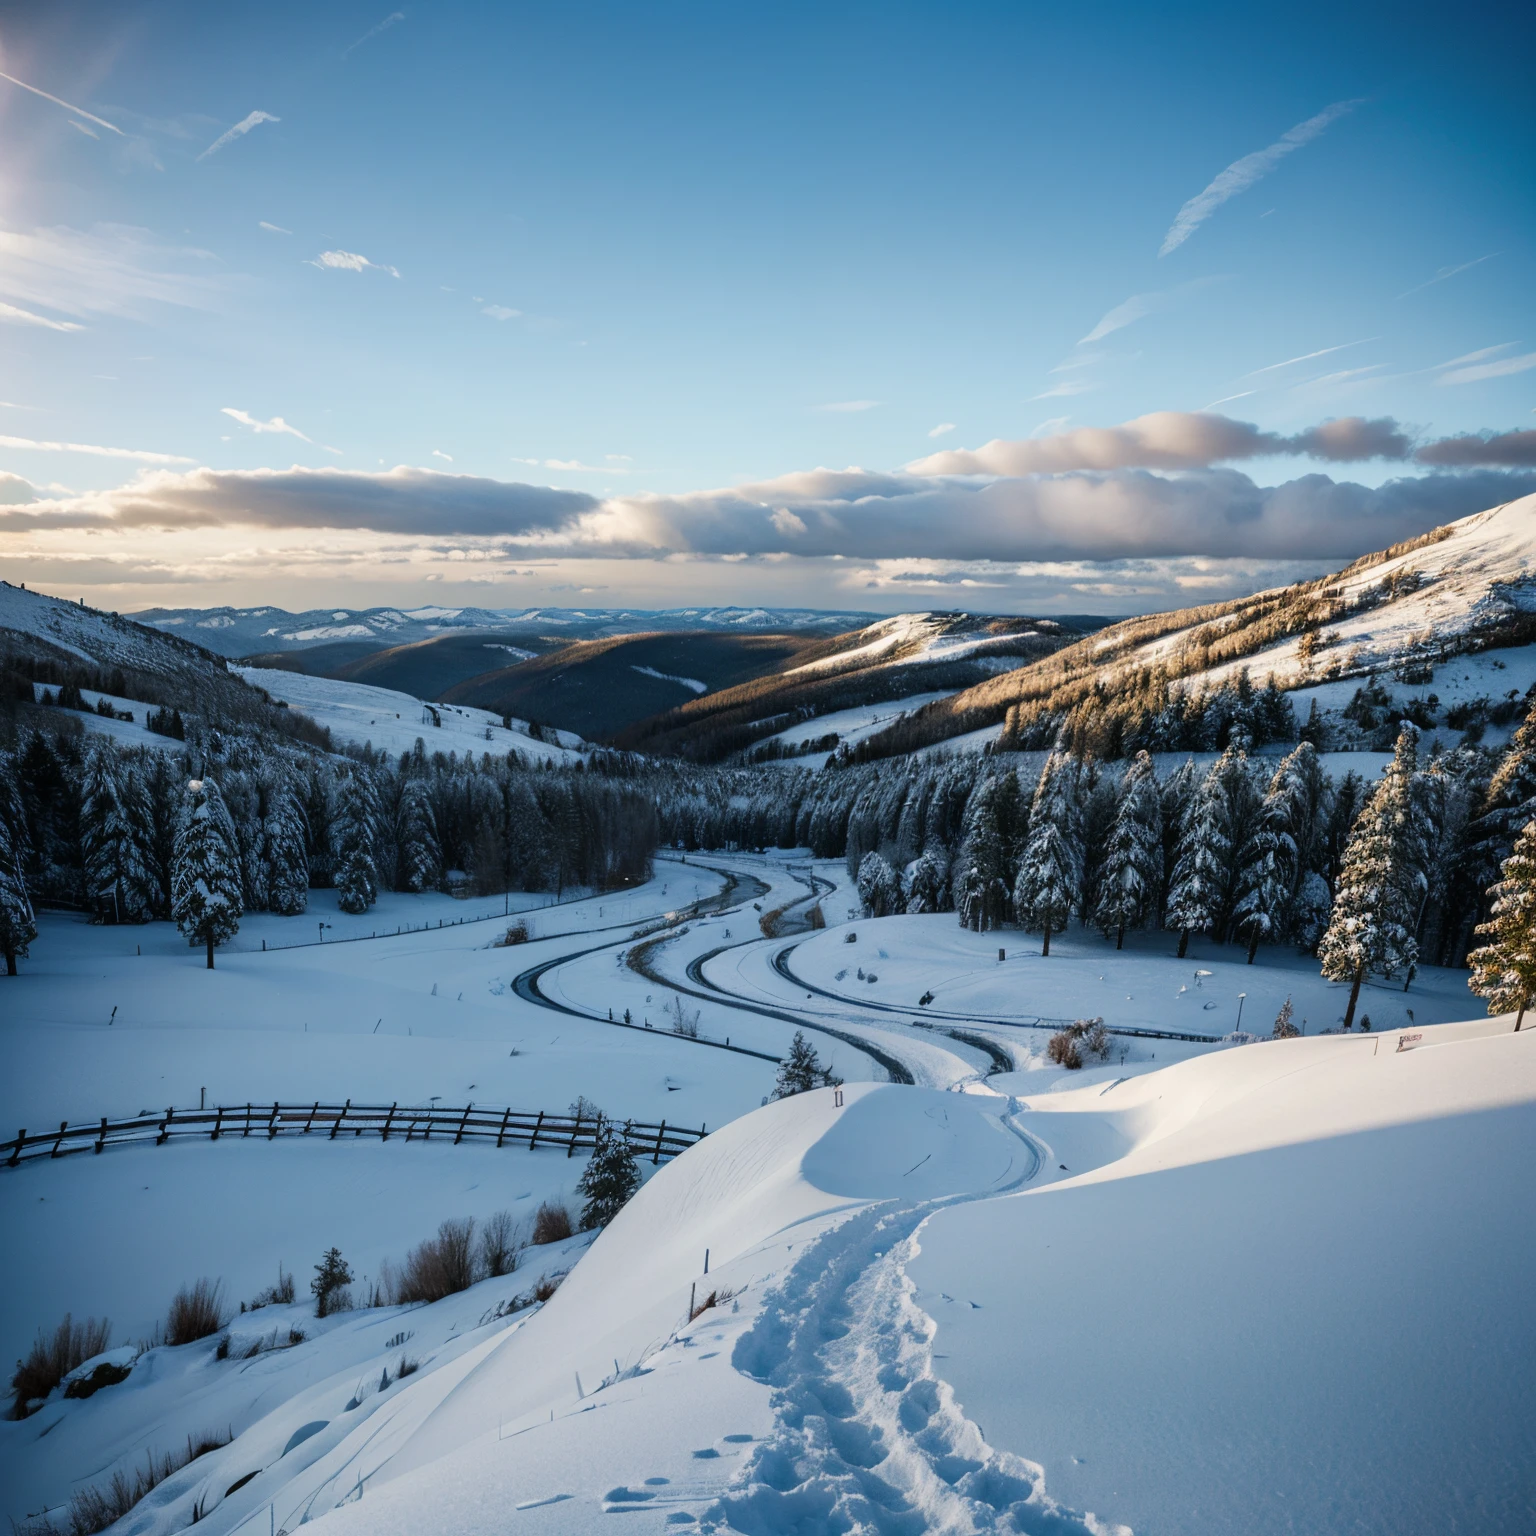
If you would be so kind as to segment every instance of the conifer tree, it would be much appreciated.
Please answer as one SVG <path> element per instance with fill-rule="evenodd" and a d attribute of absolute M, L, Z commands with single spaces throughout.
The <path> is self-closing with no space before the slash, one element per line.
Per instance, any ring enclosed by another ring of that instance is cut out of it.
<path fill-rule="evenodd" d="M 1416 766 L 1416 730 L 1405 722 L 1392 761 L 1359 817 L 1345 852 L 1330 923 L 1319 950 L 1324 978 L 1352 983 L 1343 1027 L 1351 1028 L 1360 987 L 1368 970 L 1390 977 L 1399 969 L 1416 963 L 1418 947 L 1411 931 L 1417 914 L 1422 874 L 1414 867 L 1413 854 L 1417 834 L 1414 824 L 1411 785 Z"/>
<path fill-rule="evenodd" d="M 1052 753 L 1042 768 L 1032 804 L 1029 834 L 1015 884 L 1015 910 L 1025 928 L 1043 930 L 1042 956 L 1048 956 L 1052 932 L 1062 931 L 1079 900 L 1082 872 L 1082 835 L 1075 763 L 1062 753 Z"/>
<path fill-rule="evenodd" d="M 1293 1021 L 1293 1007 L 1291 998 L 1288 994 L 1278 1013 L 1272 1031 L 1272 1039 L 1297 1038 L 1300 1032 Z"/>
<path fill-rule="evenodd" d="M 946 891 L 948 887 L 948 862 L 941 847 L 929 847 L 914 861 L 907 873 L 904 889 L 905 899 L 905 911 L 909 913 L 925 913 L 943 910 Z"/>
<path fill-rule="evenodd" d="M 1260 941 L 1277 941 L 1291 931 L 1298 898 L 1320 844 L 1319 820 L 1326 798 L 1322 773 L 1314 747 L 1305 741 L 1283 760 L 1269 782 L 1253 831 L 1240 850 L 1234 926 L 1248 941 L 1248 963 L 1252 964 Z"/>
<path fill-rule="evenodd" d="M 583 1231 L 608 1225 L 641 1185 L 641 1177 L 638 1166 L 624 1134 L 607 1121 L 599 1119 L 593 1152 L 577 1186 L 578 1191 L 587 1198 L 579 1220 Z"/>
<path fill-rule="evenodd" d="M 1489 921 L 1479 926 L 1475 932 L 1491 941 L 1468 955 L 1472 971 L 1468 987 L 1488 1000 L 1489 1013 L 1517 1011 L 1516 1030 L 1521 1029 L 1524 1013 L 1536 996 L 1536 820 L 1527 823 L 1517 839 L 1514 850 L 1501 866 L 1501 879 L 1492 889 L 1493 902 Z"/>
<path fill-rule="evenodd" d="M 1154 767 L 1149 755 L 1143 750 L 1126 773 L 1100 876 L 1094 919 L 1105 935 L 1116 933 L 1116 949 L 1122 949 L 1126 927 L 1140 927 L 1154 911 L 1162 869 L 1161 804 Z"/>
<path fill-rule="evenodd" d="M 242 911 L 241 884 L 233 829 L 216 782 L 207 778 L 188 783 L 187 798 L 177 837 L 173 873 L 173 915 L 182 933 L 193 941 L 206 944 L 207 969 L 214 969 L 214 948 L 235 934 Z"/>
<path fill-rule="evenodd" d="M 414 778 L 407 782 L 401 796 L 397 832 L 399 889 L 418 894 L 435 886 L 440 878 L 441 854 L 435 817 L 428 785 L 424 779 Z M 518 847 L 509 849 L 515 868 L 518 863 Z M 526 813 L 526 807 L 520 800 L 516 808 Z M 525 855 L 520 862 L 526 865 L 528 861 Z"/>
<path fill-rule="evenodd" d="M 1000 925 L 1006 919 L 1008 899 L 1008 869 L 1006 840 L 1000 816 L 1001 791 L 998 777 L 988 777 L 977 786 L 967 807 L 964 832 L 953 875 L 959 924 L 975 931 L 986 931 Z"/>
<path fill-rule="evenodd" d="M 120 769 L 117 750 L 103 739 L 87 755 L 81 798 L 80 827 L 86 896 L 97 921 L 117 923 L 142 921 L 149 903 L 151 883 L 140 843 L 140 819 L 129 811 L 138 791 L 130 770 Z"/>
<path fill-rule="evenodd" d="M 864 856 L 858 869 L 857 888 L 861 901 L 871 917 L 882 917 L 901 910 L 901 896 L 900 881 L 888 860 L 880 852 L 872 851 Z"/>
<path fill-rule="evenodd" d="M 378 884 L 376 853 L 376 837 L 379 812 L 377 795 L 370 770 L 356 763 L 338 787 L 336 810 L 330 827 L 333 856 L 333 876 L 338 893 L 338 905 L 342 911 L 354 914 L 365 912 L 377 900 Z"/>
<path fill-rule="evenodd" d="M 287 916 L 298 915 L 306 910 L 309 885 L 308 832 L 302 801 L 291 779 L 285 776 L 272 786 L 264 828 L 263 842 L 267 862 L 266 873 L 267 899 L 272 912 Z"/>
<path fill-rule="evenodd" d="M 22 862 L 11 826 L 4 815 L 0 815 L 0 953 L 4 954 L 7 976 L 17 976 L 17 958 L 28 956 L 30 942 L 37 936 L 34 914 L 23 875 Z"/>
<path fill-rule="evenodd" d="M 1186 955 L 1189 935 L 1193 932 L 1209 932 L 1222 939 L 1233 903 L 1237 850 L 1246 832 L 1254 798 L 1246 757 L 1240 745 L 1229 745 L 1201 783 L 1187 817 L 1178 860 L 1171 883 L 1167 916 L 1169 925 L 1180 930 L 1179 958 Z"/>
<path fill-rule="evenodd" d="M 780 1064 L 773 1098 L 781 1099 L 822 1087 L 841 1085 L 842 1079 L 823 1066 L 817 1053 L 801 1031 L 797 1031 L 791 1043 L 790 1053 Z"/>

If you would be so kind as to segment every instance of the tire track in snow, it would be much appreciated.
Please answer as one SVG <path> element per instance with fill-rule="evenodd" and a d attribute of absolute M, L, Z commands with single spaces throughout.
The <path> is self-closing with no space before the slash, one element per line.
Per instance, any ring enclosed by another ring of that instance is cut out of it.
<path fill-rule="evenodd" d="M 1046 1494 L 1041 1466 L 988 1445 L 980 1427 L 965 1416 L 950 1386 L 935 1374 L 932 1344 L 938 1325 L 919 1305 L 905 1266 L 920 1252 L 920 1231 L 930 1216 L 947 1206 L 996 1197 L 1029 1182 L 1041 1171 L 1041 1148 L 1014 1120 L 1015 1100 L 1001 1122 L 1029 1149 L 1032 1164 L 1021 1176 L 999 1189 L 916 1202 L 874 1204 L 824 1235 L 797 1262 L 733 1353 L 733 1366 L 774 1389 L 775 1431 L 756 1451 L 738 1487 L 714 1503 L 700 1519 L 704 1532 L 853 1532 L 865 1536 L 914 1536 L 928 1531 L 1026 1533 L 1030 1536 L 1129 1536 L 1129 1529 L 1063 1509 Z"/>

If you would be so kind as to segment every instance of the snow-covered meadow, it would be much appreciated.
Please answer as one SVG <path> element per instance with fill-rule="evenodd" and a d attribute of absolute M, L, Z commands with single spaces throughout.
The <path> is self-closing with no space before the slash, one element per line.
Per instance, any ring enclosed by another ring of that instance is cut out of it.
<path fill-rule="evenodd" d="M 561 1112 L 580 1094 L 612 1115 L 710 1128 L 701 1144 L 658 1169 L 608 1229 L 548 1247 L 523 1247 L 517 1271 L 437 1302 L 314 1317 L 302 1288 L 330 1245 L 370 1280 L 446 1220 L 510 1211 L 525 1243 L 534 1206 L 572 1197 L 586 1158 L 555 1149 L 326 1138 L 151 1143 L 0 1168 L 0 1221 L 19 1253 L 0 1313 L 0 1345 L 17 1353 L 64 1312 L 113 1318 L 115 1345 L 150 1337 L 176 1287 L 205 1275 L 235 1303 L 293 1271 L 302 1300 L 233 1318 L 225 1359 L 213 1340 L 142 1354 L 123 1383 L 0 1425 L 0 1486 L 18 1519 L 206 1431 L 234 1436 L 157 1486 L 122 1523 L 124 1532 L 267 1530 L 321 1520 L 336 1531 L 575 1532 L 624 1512 L 638 1530 L 1102 1531 L 1520 1529 L 1536 1440 L 1520 1405 L 1536 1335 L 1511 1296 L 1536 1255 L 1536 1218 L 1507 1176 L 1536 1127 L 1536 1053 L 1508 1018 L 1484 1020 L 1462 973 L 1423 967 L 1412 983 L 1366 987 L 1372 1034 L 1330 1035 L 1344 989 L 1319 978 L 1316 961 L 1267 945 L 1249 967 L 1240 948 L 1133 933 L 1123 953 L 1080 927 L 1054 938 L 960 929 L 952 914 L 863 919 L 842 862 L 712 853 L 660 858 L 647 885 L 569 900 L 388 895 L 350 919 L 320 890 L 302 919 L 252 914 L 211 971 L 168 923 L 106 929 L 47 913 L 32 958 L 5 991 L 0 1117 L 33 1128 L 176 1104 L 333 1101 L 508 1105 Z M 1044 1045 L 1061 1020 L 1094 1015 L 1117 1031 L 1111 1060 L 1073 1073 L 1048 1060 Z M 847 1083 L 764 1105 L 797 1027 Z M 1136 1030 L 1226 1036 L 1241 1025 L 1263 1036 L 1288 995 L 1307 1038 L 1245 1045 L 1153 1038 Z M 551 1300 L 530 1304 L 536 1282 L 570 1269 Z"/>

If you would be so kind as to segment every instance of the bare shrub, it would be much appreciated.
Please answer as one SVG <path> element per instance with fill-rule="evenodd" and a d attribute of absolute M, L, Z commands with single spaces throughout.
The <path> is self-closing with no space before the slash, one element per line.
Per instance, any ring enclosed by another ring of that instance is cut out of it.
<path fill-rule="evenodd" d="M 407 1257 L 398 1282 L 397 1300 L 403 1303 L 436 1301 L 468 1288 L 475 1280 L 474 1222 L 472 1218 L 448 1219 L 440 1224 L 437 1235 L 418 1244 Z"/>
<path fill-rule="evenodd" d="M 186 1451 L 147 1452 L 144 1466 L 132 1471 L 119 1469 L 105 1485 L 82 1488 L 72 1496 L 66 1515 L 66 1523 L 61 1530 L 45 1518 L 17 1528 L 28 1536 L 94 1536 L 119 1521 L 158 1485 L 195 1460 L 230 1443 L 233 1434 L 205 1431 L 195 1437 L 188 1435 Z"/>
<path fill-rule="evenodd" d="M 270 1305 L 281 1304 L 292 1304 L 295 1299 L 295 1288 L 293 1274 L 284 1271 L 280 1263 L 278 1271 L 278 1279 L 276 1284 L 259 1292 L 255 1298 L 247 1304 L 248 1309 L 253 1311 Z"/>
<path fill-rule="evenodd" d="M 603 1114 L 599 1106 L 584 1095 L 579 1095 L 577 1099 L 569 1104 L 567 1112 L 572 1119 L 586 1120 L 599 1120 L 603 1118 Z"/>
<path fill-rule="evenodd" d="M 165 1342 L 172 1347 L 187 1344 L 220 1332 L 225 1320 L 222 1302 L 222 1282 L 205 1278 L 179 1289 L 172 1301 L 165 1324 Z"/>
<path fill-rule="evenodd" d="M 419 1370 L 419 1361 L 402 1355 L 397 1369 L 396 1380 L 403 1379 Z"/>
<path fill-rule="evenodd" d="M 674 1034 L 692 1039 L 699 1038 L 700 1011 L 696 1009 L 690 1010 L 685 1007 L 681 995 L 676 995 L 664 1012 L 670 1023 L 669 1027 Z"/>
<path fill-rule="evenodd" d="M 532 1233 L 532 1241 L 536 1246 L 562 1241 L 572 1236 L 573 1227 L 569 1211 L 561 1202 L 545 1201 L 540 1206 L 535 1215 Z"/>
<path fill-rule="evenodd" d="M 530 936 L 526 923 L 520 920 L 511 924 L 507 929 L 502 939 L 497 942 L 497 947 L 510 947 L 528 942 Z"/>
<path fill-rule="evenodd" d="M 50 1336 L 40 1331 L 26 1358 L 18 1361 L 10 1384 L 14 1398 L 12 1416 L 17 1419 L 25 1417 L 28 1403 L 48 1396 L 65 1376 L 85 1361 L 106 1350 L 110 1333 L 110 1320 L 86 1318 L 80 1325 L 73 1324 L 70 1313 L 66 1315 Z"/>
<path fill-rule="evenodd" d="M 562 1277 L 551 1278 L 547 1276 L 542 1276 L 533 1288 L 532 1293 L 533 1299 L 540 1303 L 546 1303 L 555 1293 L 559 1287 Z"/>
<path fill-rule="evenodd" d="M 708 1295 L 696 1304 L 690 1313 L 690 1322 L 706 1311 L 723 1305 L 732 1300 L 739 1294 L 738 1290 L 729 1288 L 721 1290 L 711 1290 Z"/>
<path fill-rule="evenodd" d="M 1101 1061 L 1107 1061 L 1113 1052 L 1113 1038 L 1100 1017 L 1086 1023 L 1081 1039 L 1082 1050 L 1085 1055 L 1092 1056 Z"/>
<path fill-rule="evenodd" d="M 1071 1028 L 1053 1034 L 1048 1044 L 1047 1053 L 1050 1060 L 1070 1070 L 1079 1070 L 1083 1065 L 1077 1036 Z"/>
<path fill-rule="evenodd" d="M 516 1226 L 511 1212 L 502 1209 L 486 1219 L 482 1228 L 479 1243 L 479 1263 L 482 1273 L 488 1277 L 498 1277 L 512 1273 L 516 1267 Z"/>

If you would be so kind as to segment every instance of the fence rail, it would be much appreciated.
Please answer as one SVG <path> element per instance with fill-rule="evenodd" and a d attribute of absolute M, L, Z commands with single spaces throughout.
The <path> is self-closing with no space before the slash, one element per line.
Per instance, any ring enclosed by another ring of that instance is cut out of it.
<path fill-rule="evenodd" d="M 355 1137 L 378 1135 L 382 1140 L 476 1142 L 564 1151 L 568 1157 L 595 1145 L 602 1118 L 487 1106 L 354 1105 L 349 1099 L 344 1105 L 282 1102 L 159 1111 L 126 1118 L 61 1123 L 57 1130 L 31 1133 L 24 1127 L 15 1138 L 0 1143 L 0 1159 L 12 1169 L 25 1159 L 61 1156 L 139 1142 L 159 1144 L 185 1137 L 272 1139 L 291 1136 Z M 705 1137 L 707 1131 L 660 1123 L 607 1120 L 609 1126 L 618 1129 L 633 1152 L 656 1162 L 679 1154 Z"/>

